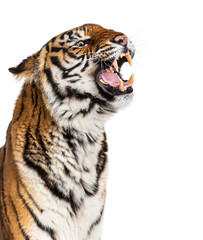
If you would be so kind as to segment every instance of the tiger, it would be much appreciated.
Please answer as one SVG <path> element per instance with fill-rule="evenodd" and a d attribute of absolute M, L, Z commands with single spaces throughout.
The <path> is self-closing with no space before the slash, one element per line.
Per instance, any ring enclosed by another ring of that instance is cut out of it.
<path fill-rule="evenodd" d="M 21 91 L 16 102 L 12 119 L 8 127 L 5 144 L 0 150 L 0 240 L 100 240 L 102 235 L 102 228 L 104 216 L 106 193 L 106 185 L 108 173 L 108 147 L 105 126 L 106 121 L 120 109 L 128 105 L 133 99 L 133 90 L 134 74 L 128 80 L 124 80 L 121 73 L 121 67 L 126 62 L 131 65 L 135 52 L 134 44 L 125 34 L 110 29 L 106 29 L 96 24 L 86 24 L 61 33 L 48 41 L 39 51 L 25 59 L 15 67 L 8 69 L 16 77 L 24 80 Z"/>

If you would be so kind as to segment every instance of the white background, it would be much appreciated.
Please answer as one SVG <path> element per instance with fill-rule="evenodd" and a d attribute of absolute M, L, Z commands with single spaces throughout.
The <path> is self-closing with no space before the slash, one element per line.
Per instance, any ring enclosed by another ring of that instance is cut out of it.
<path fill-rule="evenodd" d="M 1 36 L 0 41 L 1 50 L 0 103 L 0 144 L 4 144 L 6 128 L 11 118 L 15 101 L 20 89 L 21 83 L 14 80 L 7 69 L 16 65 L 23 59 L 39 50 L 50 38 L 62 32 L 86 23 L 97 23 L 105 27 L 124 32 L 129 36 L 136 46 L 136 54 L 133 68 L 126 70 L 128 77 L 131 72 L 135 72 L 135 98 L 133 103 L 110 120 L 106 126 L 109 143 L 109 155 L 110 161 L 107 204 L 106 205 L 103 240 L 122 240 L 126 239 L 139 240 L 203 240 L 203 27 L 202 1 L 158 0 L 146 0 L 134 1 L 126 0 L 114 1 L 68 1 L 25 1 L 7 0 L 0 3 Z"/>

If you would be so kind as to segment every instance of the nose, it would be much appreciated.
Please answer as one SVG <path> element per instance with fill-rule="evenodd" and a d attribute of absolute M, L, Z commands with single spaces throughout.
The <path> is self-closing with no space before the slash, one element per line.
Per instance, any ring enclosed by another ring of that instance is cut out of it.
<path fill-rule="evenodd" d="M 122 45 L 123 46 L 127 45 L 127 36 L 125 35 L 120 35 L 116 37 L 115 40 L 116 43 Z"/>

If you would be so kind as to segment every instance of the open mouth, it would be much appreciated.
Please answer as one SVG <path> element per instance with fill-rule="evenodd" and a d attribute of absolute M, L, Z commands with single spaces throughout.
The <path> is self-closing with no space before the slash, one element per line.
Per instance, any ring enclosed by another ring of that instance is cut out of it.
<path fill-rule="evenodd" d="M 132 67 L 132 59 L 130 54 L 129 51 L 126 53 L 122 53 L 119 57 L 119 58 L 115 60 L 111 66 L 109 68 L 109 63 L 106 64 L 107 68 L 102 69 L 98 74 L 96 78 L 96 80 L 100 88 L 106 93 L 112 96 L 114 96 L 124 94 L 132 93 L 133 89 L 132 87 L 134 80 L 134 75 L 132 74 L 129 80 L 123 80 L 121 75 L 120 72 L 122 65 L 126 62 L 128 62 Z"/>

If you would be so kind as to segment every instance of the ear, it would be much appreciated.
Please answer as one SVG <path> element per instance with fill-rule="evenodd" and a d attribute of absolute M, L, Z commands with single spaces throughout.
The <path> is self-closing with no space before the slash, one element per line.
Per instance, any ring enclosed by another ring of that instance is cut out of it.
<path fill-rule="evenodd" d="M 9 71 L 18 77 L 28 77 L 32 75 L 33 74 L 38 62 L 38 59 L 40 52 L 37 52 L 37 53 L 33 55 L 28 57 L 28 58 L 23 60 L 20 64 L 15 67 L 7 69 L 9 70 Z"/>

